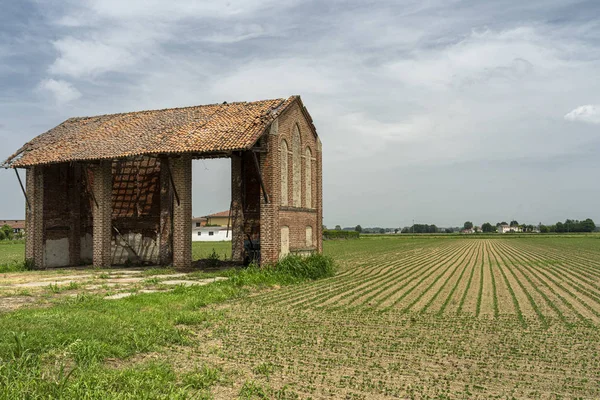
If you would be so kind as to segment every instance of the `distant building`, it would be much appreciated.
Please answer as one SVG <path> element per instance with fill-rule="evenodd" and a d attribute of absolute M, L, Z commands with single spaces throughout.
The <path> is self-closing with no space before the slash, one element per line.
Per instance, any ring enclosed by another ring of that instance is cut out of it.
<path fill-rule="evenodd" d="M 512 227 L 506 224 L 502 224 L 497 227 L 498 233 L 507 233 L 511 232 L 518 233 L 522 232 L 522 228 L 515 226 Z"/>
<path fill-rule="evenodd" d="M 204 217 L 193 217 L 192 220 L 192 228 L 199 228 L 205 226 L 207 222 L 207 219 Z"/>
<path fill-rule="evenodd" d="M 206 219 L 205 225 L 210 226 L 219 226 L 223 227 L 232 226 L 231 221 L 230 214 L 230 210 L 219 212 L 202 217 Z"/>
<path fill-rule="evenodd" d="M 475 233 L 475 230 L 471 228 L 469 229 L 465 229 L 461 230 L 461 233 L 464 234 L 471 234 Z"/>
<path fill-rule="evenodd" d="M 6 225 L 10 226 L 12 229 L 14 234 L 24 233 L 25 231 L 25 220 L 0 220 L 0 227 Z"/>
<path fill-rule="evenodd" d="M 200 226 L 202 227 L 192 227 L 192 241 L 232 241 L 232 233 L 230 228 L 229 230 L 225 227 Z"/>
<path fill-rule="evenodd" d="M 229 221 L 229 210 L 202 217 L 196 217 L 192 218 L 192 241 L 232 241 L 231 221 Z M 229 225 L 229 231 L 228 228 L 228 223 Z"/>

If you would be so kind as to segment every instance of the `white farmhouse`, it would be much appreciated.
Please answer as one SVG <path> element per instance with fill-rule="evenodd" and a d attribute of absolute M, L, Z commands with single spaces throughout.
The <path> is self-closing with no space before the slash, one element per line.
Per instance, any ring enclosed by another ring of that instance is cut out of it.
<path fill-rule="evenodd" d="M 518 233 L 522 232 L 522 228 L 521 228 L 518 226 L 514 226 L 512 227 L 506 224 L 502 224 L 497 227 L 498 233 L 504 233 L 513 232 Z"/>
<path fill-rule="evenodd" d="M 201 226 L 199 227 L 193 226 L 192 231 L 192 241 L 232 241 L 232 233 L 230 228 L 228 231 L 227 227 L 211 226 Z"/>

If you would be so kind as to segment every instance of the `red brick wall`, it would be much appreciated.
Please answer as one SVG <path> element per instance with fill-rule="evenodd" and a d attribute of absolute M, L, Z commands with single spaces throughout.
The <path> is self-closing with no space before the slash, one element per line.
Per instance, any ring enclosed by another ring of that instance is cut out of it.
<path fill-rule="evenodd" d="M 233 226 L 232 233 L 232 260 L 239 261 L 243 260 L 244 249 L 243 251 L 244 241 L 250 236 L 254 241 L 260 237 L 261 229 L 261 209 L 263 200 L 261 191 L 259 175 L 257 171 L 252 151 L 247 151 L 232 155 L 232 166 L 231 170 L 232 174 L 232 222 Z"/>
<path fill-rule="evenodd" d="M 231 207 L 232 239 L 232 260 L 239 262 L 243 260 L 244 254 L 244 228 L 243 199 L 242 192 L 243 188 L 242 181 L 242 157 L 238 154 L 233 154 L 231 158 Z"/>
<path fill-rule="evenodd" d="M 74 265 L 79 265 L 81 261 L 81 238 L 86 235 L 91 228 L 91 210 L 89 202 L 89 195 L 85 189 L 82 165 L 65 163 L 33 167 L 27 171 L 27 191 L 31 209 L 26 210 L 27 230 L 26 259 L 34 261 L 38 268 Z"/>
<path fill-rule="evenodd" d="M 317 242 L 316 239 L 315 223 L 317 216 L 316 210 L 302 210 L 291 208 L 281 208 L 279 212 L 279 220 L 280 226 L 288 226 L 290 230 L 290 251 L 293 252 L 296 250 L 306 250 L 313 247 L 316 249 L 316 246 L 306 246 L 306 227 L 311 226 L 313 230 L 313 243 Z"/>
<path fill-rule="evenodd" d="M 251 151 L 242 152 L 242 162 L 241 166 L 242 182 L 242 202 L 244 219 L 243 230 L 245 240 L 249 234 L 252 237 L 260 235 L 260 216 L 262 203 L 264 202 L 262 195 L 259 175 L 255 164 L 254 157 Z"/>
<path fill-rule="evenodd" d="M 290 251 L 322 250 L 322 174 L 320 145 L 302 111 L 297 102 L 278 117 L 276 132 L 268 132 L 262 137 L 268 150 L 261 159 L 263 177 L 271 200 L 267 208 L 263 203 L 261 211 L 261 257 L 264 262 L 274 262 L 279 258 L 281 249 L 280 237 L 281 227 L 288 226 L 290 234 Z M 302 207 L 293 207 L 293 158 L 292 154 L 293 146 L 293 131 L 296 123 L 300 133 L 300 161 L 301 181 L 300 186 Z M 288 157 L 288 206 L 281 206 L 281 157 Z M 307 161 L 311 163 L 311 196 L 312 204 L 306 204 L 305 187 Z M 312 227 L 313 237 L 313 246 L 306 246 L 306 226 Z M 290 151 L 286 154 L 281 153 L 281 143 L 284 138 Z M 310 160 L 305 156 L 307 146 L 311 149 L 312 156 Z"/>
<path fill-rule="evenodd" d="M 110 161 L 103 161 L 93 167 L 93 193 L 97 203 L 93 207 L 93 265 L 98 268 L 110 267 L 112 261 L 111 256 L 112 223 L 112 167 Z"/>
<path fill-rule="evenodd" d="M 40 166 L 37 167 L 32 167 L 27 170 L 26 183 L 26 190 L 30 208 L 26 208 L 26 244 L 25 257 L 27 261 L 32 263 L 37 268 L 44 268 L 44 223 L 43 219 L 44 201 L 44 168 Z"/>
<path fill-rule="evenodd" d="M 179 197 L 179 205 L 175 199 L 173 207 L 173 266 L 176 268 L 187 268 L 191 266 L 191 234 L 192 228 L 191 224 L 192 212 L 192 168 L 191 157 L 187 155 L 171 158 L 172 171 L 175 189 Z"/>
<path fill-rule="evenodd" d="M 172 264 L 173 250 L 172 224 L 173 202 L 173 193 L 170 178 L 169 165 L 167 156 L 160 159 L 160 217 L 159 238 L 160 242 L 159 259 L 161 265 L 168 265 Z"/>
<path fill-rule="evenodd" d="M 80 265 L 80 248 L 82 227 L 88 218 L 81 219 L 81 204 L 84 193 L 81 176 L 81 167 L 77 164 L 65 164 L 53 164 L 44 167 L 44 236 L 44 250 L 45 255 L 44 266 L 55 267 L 73 265 Z"/>
<path fill-rule="evenodd" d="M 278 213 L 280 202 L 279 192 L 280 188 L 279 150 L 279 136 L 268 132 L 261 138 L 261 147 L 267 151 L 260 154 L 260 166 L 266 191 L 269 197 L 269 204 L 265 203 L 261 194 L 260 225 L 261 263 L 266 264 L 275 262 L 279 259 L 280 243 L 280 237 Z"/>

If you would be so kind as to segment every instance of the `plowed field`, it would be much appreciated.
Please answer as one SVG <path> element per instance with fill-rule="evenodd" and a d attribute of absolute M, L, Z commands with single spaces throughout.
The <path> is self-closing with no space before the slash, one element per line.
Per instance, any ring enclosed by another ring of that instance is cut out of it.
<path fill-rule="evenodd" d="M 598 330 L 600 319 L 600 240 L 592 238 L 486 239 L 392 239 L 380 238 L 327 244 L 326 250 L 341 263 L 341 272 L 333 278 L 261 293 L 228 306 L 229 315 L 218 328 L 209 333 L 219 340 L 219 360 L 232 369 L 242 366 L 250 371 L 260 365 L 271 365 L 272 371 L 264 385 L 288 389 L 301 397 L 326 398 L 600 398 L 600 337 Z M 265 378 L 255 374 L 258 383 Z"/>

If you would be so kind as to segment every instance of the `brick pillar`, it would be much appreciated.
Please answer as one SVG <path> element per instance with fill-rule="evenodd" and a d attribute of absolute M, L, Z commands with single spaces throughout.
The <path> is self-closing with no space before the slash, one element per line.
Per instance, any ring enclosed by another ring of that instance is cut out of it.
<path fill-rule="evenodd" d="M 279 137 L 272 129 L 270 133 L 263 135 L 263 146 L 269 150 L 265 153 L 260 153 L 260 164 L 262 176 L 269 199 L 269 203 L 265 204 L 261 188 L 260 227 L 261 253 L 261 263 L 263 265 L 277 262 L 279 260 L 280 246 L 279 206 L 281 201 L 279 193 L 281 184 L 280 181 Z"/>
<path fill-rule="evenodd" d="M 173 194 L 170 180 L 169 165 L 169 159 L 165 157 L 160 159 L 160 208 L 160 235 L 159 260 L 160 264 L 164 266 L 172 264 L 173 260 L 173 232 L 172 228 L 173 202 Z"/>
<path fill-rule="evenodd" d="M 82 174 L 81 165 L 76 163 L 69 167 L 69 173 L 70 180 L 69 185 L 69 221 L 70 225 L 69 236 L 69 264 L 72 266 L 78 266 L 81 262 L 81 220 L 80 216 L 81 210 L 81 192 L 82 188 L 81 175 Z"/>
<path fill-rule="evenodd" d="M 323 251 L 323 194 L 322 190 L 323 186 L 322 181 L 322 144 L 319 138 L 317 138 L 316 166 L 317 173 L 316 177 L 317 193 L 316 203 L 317 213 L 316 239 L 317 243 L 317 252 L 322 253 Z"/>
<path fill-rule="evenodd" d="M 179 205 L 175 199 L 173 206 L 173 266 L 176 268 L 187 268 L 191 267 L 191 256 L 192 228 L 191 224 L 192 212 L 192 161 L 190 155 L 184 155 L 180 157 L 171 159 L 172 173 L 174 182 L 175 190 L 179 198 Z"/>
<path fill-rule="evenodd" d="M 43 166 L 34 166 L 27 170 L 26 181 L 26 191 L 30 207 L 26 207 L 26 239 L 25 258 L 28 263 L 32 263 L 35 268 L 44 268 L 44 206 L 44 171 Z"/>
<path fill-rule="evenodd" d="M 112 259 L 111 252 L 112 226 L 112 163 L 109 161 L 102 161 L 101 164 L 93 167 L 93 188 L 94 196 L 98 204 L 93 204 L 93 266 L 97 268 L 103 268 L 110 267 Z"/>
<path fill-rule="evenodd" d="M 231 194 L 232 236 L 232 261 L 243 261 L 244 253 L 244 220 L 242 200 L 242 157 L 234 153 L 231 157 Z"/>

